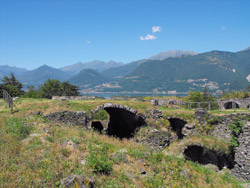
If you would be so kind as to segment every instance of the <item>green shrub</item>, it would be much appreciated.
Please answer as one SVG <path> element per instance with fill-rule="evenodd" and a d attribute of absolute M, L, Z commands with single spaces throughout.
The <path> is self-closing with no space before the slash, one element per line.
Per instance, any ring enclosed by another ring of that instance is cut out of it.
<path fill-rule="evenodd" d="M 96 120 L 103 121 L 108 119 L 108 115 L 106 111 L 103 109 L 99 110 L 94 116 L 94 120 Z"/>
<path fill-rule="evenodd" d="M 239 145 L 238 140 L 238 138 L 240 134 L 242 131 L 243 126 L 244 126 L 241 120 L 242 119 L 236 118 L 235 118 L 231 124 L 230 123 L 229 128 L 232 132 L 232 137 L 230 141 L 231 147 L 237 147 Z"/>
<path fill-rule="evenodd" d="M 91 144 L 88 145 L 89 151 L 89 155 L 87 159 L 87 164 L 92 168 L 94 173 L 110 174 L 110 173 L 112 170 L 113 163 L 110 159 L 107 153 L 108 153 L 108 151 L 106 145 L 101 145 L 101 148 L 96 148 L 94 151 Z"/>
<path fill-rule="evenodd" d="M 19 139 L 23 139 L 25 138 L 30 134 L 31 130 L 32 127 L 29 125 L 24 124 L 24 121 L 17 118 L 17 117 L 13 117 L 9 119 L 5 124 L 8 133 L 18 138 Z"/>

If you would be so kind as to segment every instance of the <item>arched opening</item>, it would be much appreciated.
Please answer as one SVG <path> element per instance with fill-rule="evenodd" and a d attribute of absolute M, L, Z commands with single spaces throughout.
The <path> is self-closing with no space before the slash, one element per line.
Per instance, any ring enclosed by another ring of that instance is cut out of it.
<path fill-rule="evenodd" d="M 224 167 L 231 169 L 233 168 L 235 164 L 234 157 L 231 155 L 230 154 L 228 155 L 222 152 L 213 150 L 202 146 L 193 145 L 189 145 L 184 151 L 184 155 L 186 160 L 190 160 L 194 162 L 197 162 L 203 165 L 209 164 L 213 164 L 217 166 L 220 170 Z"/>
<path fill-rule="evenodd" d="M 178 137 L 178 139 L 181 139 L 185 136 L 182 134 L 182 130 L 185 125 L 187 122 L 181 119 L 177 118 L 169 118 L 170 125 L 173 131 L 176 132 L 176 133 Z"/>
<path fill-rule="evenodd" d="M 99 121 L 92 121 L 91 124 L 91 128 L 92 128 L 97 131 L 101 133 L 102 132 L 104 128 L 101 122 Z"/>
<path fill-rule="evenodd" d="M 169 105 L 174 105 L 175 104 L 174 101 L 169 101 Z"/>
<path fill-rule="evenodd" d="M 102 110 L 106 112 L 109 116 L 106 132 L 109 135 L 121 138 L 129 138 L 133 137 L 136 131 L 141 127 L 147 124 L 142 116 L 137 114 L 136 110 L 126 107 L 126 106 L 109 103 L 107 103 L 102 106 L 96 108 L 98 109 L 94 111 L 94 115 L 95 114 Z M 92 121 L 93 126 L 98 126 L 97 130 L 101 129 L 100 122 L 101 124 L 100 120 L 99 123 L 94 123 L 94 125 Z"/>
<path fill-rule="evenodd" d="M 227 109 L 233 109 L 234 108 L 233 104 L 234 106 L 233 102 L 234 104 L 234 102 L 230 101 L 231 102 L 227 102 L 224 104 L 224 108 Z M 239 104 L 235 102 L 235 105 L 235 108 L 239 108 Z"/>
<path fill-rule="evenodd" d="M 250 104 L 246 106 L 248 107 L 246 108 L 250 108 Z"/>
<path fill-rule="evenodd" d="M 110 108 L 105 108 L 105 109 L 108 113 L 110 116 L 110 117 L 108 125 L 107 134 L 121 138 L 132 138 L 136 130 L 140 127 L 144 125 L 146 125 L 146 123 L 143 118 L 132 113 L 131 112 L 124 109 L 108 107 Z"/>

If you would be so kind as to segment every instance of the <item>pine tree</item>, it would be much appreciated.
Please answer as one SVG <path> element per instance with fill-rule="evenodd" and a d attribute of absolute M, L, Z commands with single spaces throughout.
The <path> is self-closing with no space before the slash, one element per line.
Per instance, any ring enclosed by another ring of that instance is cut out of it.
<path fill-rule="evenodd" d="M 0 89 L 4 89 L 5 90 L 13 97 L 20 96 L 24 94 L 24 91 L 22 90 L 23 86 L 22 83 L 19 82 L 16 78 L 12 72 L 9 77 L 5 75 L 2 79 L 2 81 L 1 79 L 2 84 L 0 84 Z M 1 94 L 2 96 L 2 91 Z"/>

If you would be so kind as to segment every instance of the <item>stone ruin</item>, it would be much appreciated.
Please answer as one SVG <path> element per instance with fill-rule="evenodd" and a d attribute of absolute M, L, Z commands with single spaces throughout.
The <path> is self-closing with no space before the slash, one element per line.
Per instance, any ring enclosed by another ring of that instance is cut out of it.
<path fill-rule="evenodd" d="M 247 99 L 227 99 L 221 100 L 218 102 L 220 110 L 221 109 L 227 109 L 242 108 L 249 108 L 250 106 L 250 98 L 245 98 Z"/>
<path fill-rule="evenodd" d="M 108 135 L 110 135 L 121 138 L 131 138 L 138 129 L 143 126 L 147 125 L 145 118 L 142 114 L 138 114 L 136 110 L 120 104 L 107 103 L 103 104 L 105 105 L 99 106 L 92 112 L 92 118 L 99 110 L 103 109 L 109 114 L 110 118 L 108 123 L 108 127 L 106 131 Z"/>
<path fill-rule="evenodd" d="M 59 121 L 65 124 L 85 126 L 86 128 L 89 123 L 92 123 L 93 127 L 102 133 L 103 128 L 102 123 L 98 121 L 92 121 L 92 118 L 99 110 L 104 109 L 109 114 L 110 118 L 108 123 L 107 134 L 113 136 L 120 138 L 131 138 L 140 127 L 147 125 L 145 118 L 142 114 L 138 114 L 136 110 L 120 104 L 107 103 L 97 107 L 92 113 L 92 117 L 88 117 L 85 112 L 67 112 L 65 111 L 52 113 L 44 116 L 48 119 L 55 122 Z M 214 164 L 220 169 L 226 167 L 232 170 L 232 174 L 241 180 L 250 180 L 250 121 L 244 128 L 239 138 L 239 146 L 234 149 L 234 153 L 226 154 L 222 152 L 207 148 L 201 145 L 188 145 L 183 152 L 186 159 L 203 164 Z M 232 122 L 234 118 L 241 117 L 242 119 L 249 118 L 250 114 L 231 114 L 229 115 L 220 117 L 218 122 L 215 126 L 215 128 L 211 133 L 212 136 L 218 139 L 222 139 L 226 141 L 229 141 L 231 137 L 231 132 L 228 128 L 228 125 Z M 177 117 L 169 117 L 170 126 L 174 132 L 176 132 L 178 139 L 181 139 L 188 135 L 184 131 L 194 132 L 195 125 Z M 171 136 L 167 132 L 165 133 L 154 131 L 141 141 L 151 144 L 153 146 L 159 146 L 159 148 L 163 148 L 169 145 L 171 140 Z M 208 113 L 202 109 L 197 109 L 195 115 L 195 116 L 199 123 L 204 123 L 204 118 L 213 118 L 206 114 Z M 161 113 L 157 111 L 155 112 L 151 112 L 158 117 L 161 118 Z M 151 139 L 155 137 L 157 137 L 154 142 Z"/>

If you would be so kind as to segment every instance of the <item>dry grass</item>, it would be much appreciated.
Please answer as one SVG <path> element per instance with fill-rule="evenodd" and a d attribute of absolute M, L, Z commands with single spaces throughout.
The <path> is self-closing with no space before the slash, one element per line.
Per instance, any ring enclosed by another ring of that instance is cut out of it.
<path fill-rule="evenodd" d="M 57 123 L 47 122 L 41 117 L 30 114 L 39 111 L 46 113 L 65 110 L 73 111 L 78 110 L 92 110 L 97 106 L 109 102 L 123 104 L 136 109 L 140 112 L 144 112 L 153 107 L 150 103 L 146 103 L 135 101 L 111 101 L 107 100 L 85 101 L 73 101 L 67 102 L 47 100 L 45 99 L 38 100 L 28 99 L 22 99 L 15 102 L 19 111 L 12 115 L 4 102 L 0 99 L 0 183 L 0 187 L 60 187 L 60 180 L 73 174 L 91 176 L 95 179 L 96 187 L 175 187 L 237 187 L 238 183 L 229 175 L 219 175 L 199 165 L 169 155 L 169 153 L 178 155 L 179 149 L 185 146 L 186 142 L 198 143 L 203 142 L 212 147 L 218 145 L 225 147 L 222 143 L 218 143 L 211 139 L 195 137 L 189 140 L 171 144 L 169 149 L 162 152 L 156 152 L 132 140 L 125 139 L 121 140 L 94 132 L 83 128 L 68 126 L 62 126 Z M 82 159 L 88 160 L 91 145 L 95 152 L 99 152 L 101 148 L 105 146 L 106 150 L 105 157 L 113 162 L 112 170 L 110 174 L 93 173 L 93 169 L 89 166 L 87 161 L 85 165 L 81 164 Z M 5 123 L 16 118 L 19 118 L 16 123 L 23 121 L 32 128 L 27 138 L 21 139 L 9 131 Z M 121 151 L 124 151 L 123 155 L 127 158 L 127 161 L 117 161 L 112 158 Z M 78 145 L 75 149 L 69 146 L 64 147 L 62 144 L 66 140 L 71 140 Z M 187 172 L 188 178 L 182 175 L 183 169 Z M 141 169 L 146 170 L 146 175 L 141 175 Z"/>

